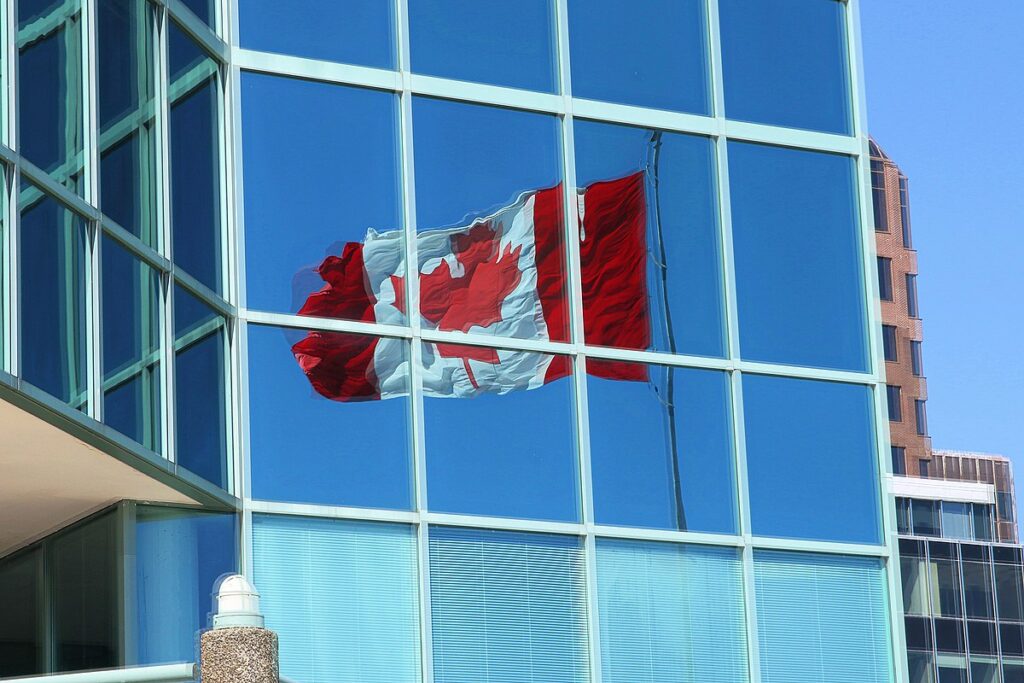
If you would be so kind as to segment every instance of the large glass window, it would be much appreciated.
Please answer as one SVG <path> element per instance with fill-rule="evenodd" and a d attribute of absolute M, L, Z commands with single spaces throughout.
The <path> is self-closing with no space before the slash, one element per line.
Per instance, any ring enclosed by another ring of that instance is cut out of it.
<path fill-rule="evenodd" d="M 554 29 L 555 13 L 553 0 L 518 0 L 514 3 L 484 2 L 477 0 L 408 0 L 412 70 L 421 74 L 555 93 L 558 79 Z"/>
<path fill-rule="evenodd" d="M 18 61 L 18 112 L 20 152 L 25 158 L 51 175 L 57 181 L 73 191 L 81 192 L 83 188 L 84 136 L 81 0 L 70 0 L 58 3 L 47 0 L 16 0 Z"/>
<path fill-rule="evenodd" d="M 719 0 L 719 7 L 725 91 L 726 114 L 730 119 L 847 134 L 852 130 L 846 36 L 846 5 L 838 0 L 760 0 L 753 4 L 746 0 Z"/>
<path fill-rule="evenodd" d="M 145 0 L 98 0 L 97 5 L 97 64 L 100 141 L 100 207 L 106 215 L 151 246 L 158 247 L 158 233 L 156 224 L 157 204 L 155 104 L 153 33 L 153 18 L 150 3 Z"/>
<path fill-rule="evenodd" d="M 650 0 L 639 3 L 623 3 L 616 0 L 571 0 L 568 4 L 573 96 L 578 97 L 662 109 L 703 114 L 711 113 L 706 16 L 704 0 Z"/>
<path fill-rule="evenodd" d="M 503 683 L 507 681 L 557 681 L 567 683 L 583 683 L 589 680 L 583 554 L 580 540 L 574 537 L 451 528 L 431 528 L 430 536 L 431 606 L 434 680 L 438 683 Z"/>
<path fill-rule="evenodd" d="M 752 530 L 757 535 L 869 543 L 879 542 L 879 498 L 874 445 L 871 396 L 868 388 L 863 386 L 746 374 L 743 379 L 743 396 Z"/>
<path fill-rule="evenodd" d="M 40 551 L 34 550 L 0 560 L 0 604 L 3 608 L 0 612 L 0 676 L 9 677 L 37 674 L 44 672 L 43 613 L 42 560 Z"/>
<path fill-rule="evenodd" d="M 878 256 L 877 262 L 879 294 L 881 301 L 892 301 L 894 296 L 893 292 L 892 269 L 892 258 Z"/>
<path fill-rule="evenodd" d="M 582 219 L 580 238 L 585 337 L 588 344 L 711 356 L 725 356 L 726 348 L 723 319 L 723 301 L 713 144 L 708 138 L 578 120 L 574 124 L 578 206 Z"/>
<path fill-rule="evenodd" d="M 212 28 L 216 28 L 217 24 L 217 20 L 218 0 L 181 0 L 182 4 L 193 12 L 202 21 Z"/>
<path fill-rule="evenodd" d="M 973 535 L 971 527 L 970 504 L 944 501 L 941 503 L 942 513 L 942 537 L 961 540 L 973 540 Z"/>
<path fill-rule="evenodd" d="M 221 209 L 219 133 L 220 83 L 217 63 L 174 23 L 169 22 L 168 41 L 170 118 L 169 122 L 172 238 L 172 246 L 175 263 L 214 291 L 222 291 Z"/>
<path fill-rule="evenodd" d="M 868 368 L 859 232 L 853 162 L 848 157 L 731 141 L 728 147 L 735 262 L 741 348 L 744 359 L 858 371 Z M 757 29 L 767 36 L 766 26 Z"/>
<path fill-rule="evenodd" d="M 1024 577 L 1021 566 L 1016 563 L 1005 563 L 997 561 L 994 566 L 998 616 L 1001 621 L 1024 621 L 1024 607 L 1021 602 L 1024 598 Z"/>
<path fill-rule="evenodd" d="M 194 661 L 195 644 L 200 631 L 209 627 L 209 617 L 215 610 L 212 597 L 220 576 L 238 572 L 236 516 L 232 514 L 203 512 L 192 510 L 139 505 L 136 509 L 134 558 L 135 568 L 136 630 L 131 641 L 137 649 L 136 660 L 138 664 L 151 664 Z"/>
<path fill-rule="evenodd" d="M 413 101 L 421 324 L 423 328 L 564 342 L 568 335 L 568 310 L 566 304 L 564 227 L 558 119 L 553 116 L 422 98 Z M 472 3 L 483 8 L 497 7 L 498 3 Z M 519 12 L 518 3 L 508 9 Z"/>
<path fill-rule="evenodd" d="M 940 502 L 931 500 L 913 499 L 912 503 L 913 525 L 913 531 L 914 535 L 923 536 L 941 536 L 940 507 Z"/>
<path fill-rule="evenodd" d="M 872 558 L 814 555 L 798 553 L 757 551 L 754 557 L 761 673 L 764 680 L 783 680 L 795 683 L 888 683 L 892 680 L 891 649 L 887 626 L 888 616 L 884 577 L 879 560 Z"/>
<path fill-rule="evenodd" d="M 462 513 L 569 521 L 579 519 L 579 504 L 572 388 L 568 358 L 544 354 L 478 347 L 425 343 L 422 350 L 427 477 L 430 509 L 437 512 Z"/>
<path fill-rule="evenodd" d="M 103 387 L 104 404 L 103 419 L 105 423 L 153 451 L 161 451 L 161 370 L 162 364 L 160 315 L 161 287 L 158 273 L 135 257 L 113 239 L 104 236 L 102 245 Z"/>
<path fill-rule="evenodd" d="M 602 539 L 597 542 L 598 588 L 603 680 L 612 683 L 634 683 L 639 680 L 654 683 L 739 683 L 748 680 L 744 609 L 740 559 L 735 549 L 609 540 Z"/>
<path fill-rule="evenodd" d="M 409 509 L 412 505 L 408 423 L 408 341 L 340 333 L 267 327 L 249 325 L 248 334 L 251 488 L 253 498 L 318 504 Z"/>
<path fill-rule="evenodd" d="M 988 619 L 993 618 L 993 590 L 989 563 L 984 561 L 963 560 L 962 565 L 964 594 L 965 600 L 965 613 L 968 618 L 977 618 Z"/>
<path fill-rule="evenodd" d="M 281 674 L 305 683 L 372 683 L 415 682 L 420 680 L 419 622 L 416 536 L 412 528 L 402 525 L 262 515 L 253 516 L 253 577 L 262 594 L 261 605 L 268 627 L 279 634 Z"/>
<path fill-rule="evenodd" d="M 21 378 L 83 412 L 87 406 L 86 349 L 86 251 L 87 235 L 85 221 L 32 184 L 22 181 L 20 198 L 21 223 L 20 238 L 20 258 Z"/>
<path fill-rule="evenodd" d="M 395 64 L 395 52 L 394 3 L 383 0 L 304 0 L 301 8 L 275 0 L 239 0 L 238 7 L 240 42 L 242 47 L 303 57 L 383 68 L 393 68 Z"/>
<path fill-rule="evenodd" d="M 930 615 L 930 610 L 928 600 L 929 594 L 927 585 L 928 576 L 924 554 L 924 546 L 921 542 L 901 539 L 899 543 L 900 553 L 900 567 L 904 612 L 909 615 Z"/>
<path fill-rule="evenodd" d="M 180 286 L 176 286 L 174 291 L 176 438 L 177 464 L 225 489 L 228 483 L 227 460 L 227 417 L 226 412 L 227 372 L 227 332 L 225 319 Z"/>
<path fill-rule="evenodd" d="M 397 101 L 394 94 L 245 72 L 242 76 L 247 306 L 251 308 L 384 323 L 405 322 L 405 258 L 398 149 Z M 290 8 L 288 14 L 302 14 Z"/>
<path fill-rule="evenodd" d="M 643 365 L 588 359 L 588 392 L 590 443 L 595 515 L 597 523 L 655 527 L 694 531 L 735 533 L 736 527 L 729 378 L 724 373 L 667 366 Z"/>
<path fill-rule="evenodd" d="M 934 612 L 938 616 L 955 617 L 962 618 L 962 608 L 959 563 L 954 544 L 930 542 L 929 547 L 931 565 L 930 569 L 932 597 L 931 602 Z M 960 638 L 961 642 L 963 637 L 961 632 Z M 938 633 L 938 624 L 935 625 Z"/>
<path fill-rule="evenodd" d="M 122 625 L 115 606 L 119 604 L 118 563 L 120 558 L 117 522 L 119 518 L 113 514 L 104 514 L 56 538 L 51 546 L 47 560 L 51 577 L 51 609 L 53 624 L 53 671 L 73 671 L 118 666 L 121 654 L 120 634 Z"/>

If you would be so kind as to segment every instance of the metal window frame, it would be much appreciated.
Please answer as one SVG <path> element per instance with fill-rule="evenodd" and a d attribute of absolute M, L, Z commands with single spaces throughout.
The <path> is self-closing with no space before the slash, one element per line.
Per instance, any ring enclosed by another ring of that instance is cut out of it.
<path fill-rule="evenodd" d="M 252 576 L 252 514 L 270 513 L 401 522 L 417 527 L 422 681 L 433 683 L 428 539 L 430 524 L 442 524 L 570 534 L 583 538 L 587 587 L 590 676 L 596 682 L 601 678 L 601 652 L 596 584 L 595 540 L 604 537 L 735 547 L 741 556 L 750 680 L 761 680 L 753 558 L 755 548 L 881 557 L 888 588 L 894 680 L 907 681 L 894 504 L 884 491 L 891 471 L 872 200 L 872 188 L 861 53 L 858 0 L 846 1 L 846 42 L 854 132 L 849 136 L 733 121 L 725 118 L 718 0 L 705 0 L 712 115 L 705 117 L 572 97 L 567 0 L 552 0 L 560 94 L 547 94 L 421 75 L 411 72 L 408 0 L 392 0 L 398 60 L 394 71 L 259 52 L 238 46 L 238 0 L 219 3 L 214 30 L 206 26 L 178 0 L 152 0 L 154 39 L 156 160 L 159 241 L 153 249 L 98 211 L 98 145 L 94 26 L 97 0 L 83 0 L 83 49 L 86 146 L 86 197 L 75 196 L 18 155 L 16 111 L 7 105 L 0 131 L 10 146 L 0 145 L 0 155 L 7 168 L 4 244 L 4 368 L 13 376 L 18 370 L 18 187 L 22 173 L 89 223 L 93 237 L 90 248 L 89 328 L 91 415 L 74 417 L 76 431 L 101 434 L 123 453 L 161 463 L 166 477 L 177 473 L 212 506 L 241 510 L 240 561 L 244 572 Z M 546 113 L 559 119 L 565 200 L 572 201 L 575 183 L 573 124 L 575 117 L 709 137 L 713 143 L 717 193 L 723 304 L 728 352 L 722 359 L 592 347 L 583 341 L 578 239 L 567 212 L 568 275 L 572 284 L 571 340 L 563 343 L 505 339 L 423 330 L 419 325 L 417 278 L 406 278 L 409 324 L 401 327 L 311 318 L 249 309 L 246 304 L 241 119 L 241 77 L 249 71 L 394 92 L 399 110 L 400 160 L 407 265 L 417 263 L 412 98 L 426 96 Z M 375 510 L 272 502 L 254 499 L 251 493 L 246 330 L 250 324 L 317 329 L 405 338 L 411 341 L 410 452 L 415 494 L 411 511 Z M 732 139 L 849 156 L 856 164 L 865 329 L 870 369 L 864 372 L 838 371 L 745 361 L 741 357 L 733 254 L 727 143 Z M 568 355 L 573 363 L 580 521 L 571 524 L 435 513 L 429 510 L 425 462 L 423 400 L 419 340 L 446 341 Z M 719 370 L 730 376 L 737 529 L 732 535 L 603 526 L 595 523 L 591 490 L 586 368 L 587 357 Z M 752 533 L 747 478 L 742 386 L 745 373 L 857 384 L 872 390 L 881 544 L 865 545 L 757 537 Z M 168 162 L 170 103 L 174 96 L 167 84 L 167 30 L 171 19 L 219 63 L 218 85 L 223 293 L 221 297 L 175 266 L 171 247 Z M 102 397 L 102 336 L 99 297 L 100 235 L 110 236 L 161 275 L 163 458 L 157 457 L 100 425 Z M 175 461 L 174 287 L 180 285 L 223 317 L 226 330 L 225 358 L 230 485 L 237 498 L 177 469 Z M 3 18 L 3 103 L 15 104 L 17 88 L 14 3 L 7 3 Z M 36 405 L 69 419 L 67 407 L 30 388 L 26 390 Z M 8 385 L 23 390 L 14 376 Z"/>

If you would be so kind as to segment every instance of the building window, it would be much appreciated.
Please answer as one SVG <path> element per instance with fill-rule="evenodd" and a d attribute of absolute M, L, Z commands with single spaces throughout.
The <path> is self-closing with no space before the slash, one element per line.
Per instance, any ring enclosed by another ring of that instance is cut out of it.
<path fill-rule="evenodd" d="M 889 420 L 894 422 L 898 422 L 902 421 L 901 406 L 901 386 L 887 385 L 887 400 Z"/>
<path fill-rule="evenodd" d="M 917 274 L 906 274 L 907 305 L 907 311 L 909 316 L 913 318 L 919 318 L 916 282 Z"/>
<path fill-rule="evenodd" d="M 879 285 L 879 295 L 882 301 L 893 301 L 893 288 L 891 266 L 891 258 L 883 257 L 878 257 L 877 261 Z"/>
<path fill-rule="evenodd" d="M 907 249 L 912 249 L 912 244 L 909 205 L 908 182 L 906 177 L 901 176 L 899 180 L 899 188 L 903 246 Z"/>
<path fill-rule="evenodd" d="M 897 498 L 896 502 L 897 524 L 898 533 L 903 534 L 911 534 L 911 514 L 910 499 L 906 498 Z"/>
<path fill-rule="evenodd" d="M 883 325 L 883 347 L 885 360 L 895 362 L 898 360 L 896 327 L 889 325 Z"/>
<path fill-rule="evenodd" d="M 915 399 L 915 408 L 916 430 L 918 435 L 927 435 L 927 422 L 925 405 L 926 401 L 919 399 Z"/>
<path fill-rule="evenodd" d="M 922 342 L 912 340 L 910 343 L 910 351 L 913 376 L 923 376 Z"/>
<path fill-rule="evenodd" d="M 872 195 L 875 230 L 882 232 L 888 232 L 889 228 L 888 224 L 887 203 L 885 187 L 884 162 L 872 159 L 870 163 L 871 167 Z"/>
<path fill-rule="evenodd" d="M 891 446 L 892 472 L 896 475 L 906 475 L 905 452 L 905 447 L 897 446 Z"/>
<path fill-rule="evenodd" d="M 912 518 L 914 535 L 923 536 L 941 536 L 941 525 L 940 502 L 932 500 L 912 499 Z M 924 460 L 920 464 L 925 465 Z"/>
<path fill-rule="evenodd" d="M 931 462 L 923 460 L 918 461 L 919 469 L 919 476 L 922 478 L 928 478 L 930 475 L 929 467 Z"/>

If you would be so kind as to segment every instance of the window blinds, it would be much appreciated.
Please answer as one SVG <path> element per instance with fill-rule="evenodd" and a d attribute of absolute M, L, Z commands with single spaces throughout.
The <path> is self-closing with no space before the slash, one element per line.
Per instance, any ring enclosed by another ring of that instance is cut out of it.
<path fill-rule="evenodd" d="M 734 549 L 641 542 L 600 540 L 597 545 L 598 585 L 603 680 L 607 683 L 739 683 L 749 681 L 740 558 Z"/>
<path fill-rule="evenodd" d="M 760 646 L 760 664 L 763 683 L 890 683 L 893 679 L 883 575 L 879 559 L 789 552 L 764 551 L 755 553 L 755 584 Z"/>
<path fill-rule="evenodd" d="M 583 683 L 588 677 L 585 593 L 581 544 L 578 538 L 552 535 L 434 527 L 429 534 L 434 679 L 436 683 Z"/>
<path fill-rule="evenodd" d="M 254 578 L 268 626 L 279 634 L 281 673 L 302 683 L 414 683 L 420 680 L 419 619 L 415 537 L 412 528 L 403 525 L 273 516 L 253 516 Z"/>

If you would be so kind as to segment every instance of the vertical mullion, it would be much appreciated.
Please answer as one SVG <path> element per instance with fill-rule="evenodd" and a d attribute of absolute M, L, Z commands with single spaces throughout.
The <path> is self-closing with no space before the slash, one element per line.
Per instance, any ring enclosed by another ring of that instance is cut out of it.
<path fill-rule="evenodd" d="M 3 264 L 4 329 L 3 360 L 3 368 L 13 375 L 20 375 L 19 358 L 19 333 L 20 327 L 19 312 L 20 308 L 19 245 L 20 221 L 19 203 L 20 171 L 17 166 L 9 166 L 5 174 L 3 190 L 7 200 L 2 208 L 6 212 L 5 219 L 6 229 L 2 237 L 4 243 Z"/>
<path fill-rule="evenodd" d="M 742 372 L 735 370 L 730 373 L 730 395 L 733 426 L 734 489 L 736 495 L 739 529 L 743 542 L 741 561 L 749 679 L 754 683 L 761 681 L 760 652 L 755 569 L 747 467 Z M 726 323 L 729 359 L 734 363 L 741 359 L 735 265 L 733 243 L 730 182 L 727 138 L 720 134 L 714 139 L 719 213 L 719 234 L 724 293 L 724 319 Z M 726 126 L 723 63 L 718 0 L 707 0 L 707 28 L 710 53 L 709 74 L 712 90 L 713 110 L 717 131 L 724 131 Z"/>
<path fill-rule="evenodd" d="M 555 0 L 555 20 L 559 79 L 563 105 L 560 142 L 562 148 L 564 237 L 566 241 L 567 262 L 562 264 L 567 275 L 570 318 L 570 335 L 576 352 L 572 359 L 575 404 L 574 409 L 577 452 L 579 503 L 585 530 L 584 543 L 584 571 L 587 606 L 587 640 L 590 680 L 596 683 L 602 680 L 602 664 L 596 547 L 589 436 L 589 413 L 587 397 L 583 301 L 579 242 L 577 184 L 575 162 L 568 10 L 568 0 Z"/>
<path fill-rule="evenodd" d="M 2 79 L 2 90 L 0 90 L 0 139 L 13 149 L 18 149 L 16 142 L 16 114 L 14 110 L 17 102 L 15 95 L 15 76 L 18 53 L 16 35 L 17 37 L 16 0 L 8 0 L 0 11 L 0 79 Z"/>
<path fill-rule="evenodd" d="M 410 440 L 413 463 L 415 509 L 418 513 L 417 535 L 418 593 L 419 600 L 421 672 L 423 683 L 433 683 L 433 658 L 430 579 L 429 530 L 424 515 L 429 507 L 426 474 L 422 377 L 422 348 L 420 338 L 421 328 L 419 310 L 419 272 L 418 261 L 412 104 L 410 38 L 408 0 L 395 0 L 394 8 L 398 51 L 397 55 L 402 87 L 399 97 L 400 114 L 401 168 L 405 248 L 408 323 L 412 332 L 410 355 Z"/>

